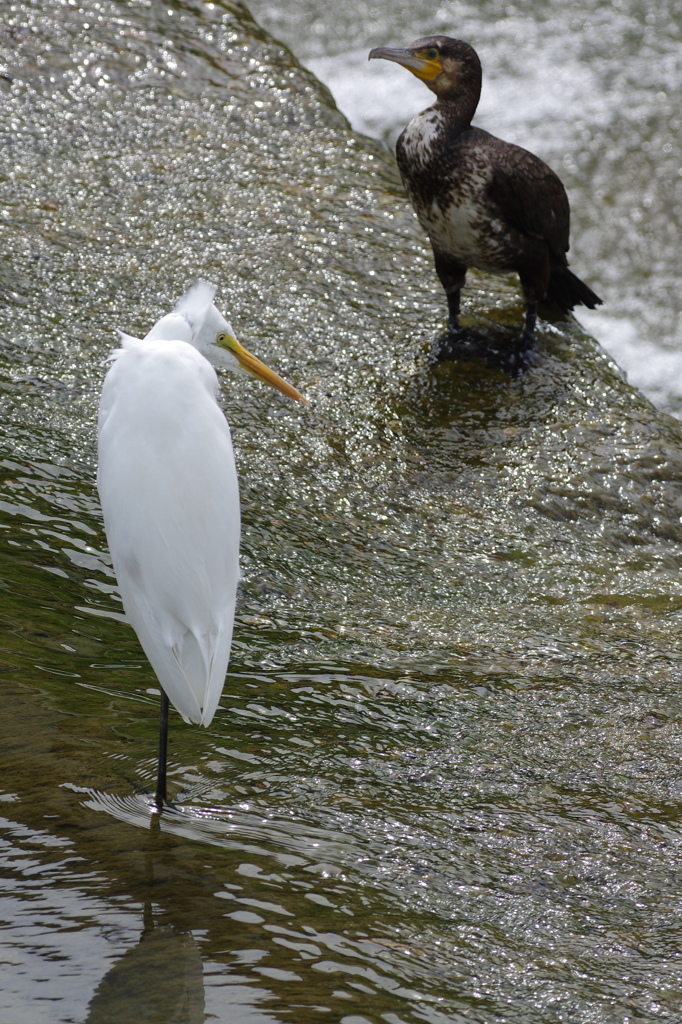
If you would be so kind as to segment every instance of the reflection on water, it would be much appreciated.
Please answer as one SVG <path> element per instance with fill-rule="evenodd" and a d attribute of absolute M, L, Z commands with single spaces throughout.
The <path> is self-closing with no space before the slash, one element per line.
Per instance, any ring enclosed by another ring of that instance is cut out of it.
<path fill-rule="evenodd" d="M 7 258 L 0 269 L 0 409 L 4 430 L 0 503 L 2 870 L 0 1019 L 25 1024 L 145 1016 L 115 1001 L 148 996 L 148 1013 L 229 1022 L 490 1022 L 606 1024 L 627 1019 L 677 1021 L 682 994 L 679 964 L 681 736 L 680 429 L 630 390 L 600 349 L 572 323 L 542 324 L 540 366 L 518 381 L 476 365 L 430 369 L 425 356 L 442 318 L 442 299 L 419 231 L 381 146 L 354 135 L 322 89 L 231 0 L 77 4 L 26 0 L 8 12 L 0 36 L 4 94 L 0 232 Z M 157 709 L 154 678 L 120 610 L 94 489 L 95 412 L 113 326 L 143 333 L 198 275 L 220 281 L 220 300 L 244 338 L 314 399 L 312 410 L 300 411 L 240 380 L 226 379 L 222 395 L 233 428 L 244 510 L 243 573 L 232 662 L 221 707 L 210 729 L 172 728 L 168 783 L 176 807 L 159 818 L 151 812 Z M 468 313 L 503 325 L 518 318 L 518 288 L 472 275 Z"/>
<path fill-rule="evenodd" d="M 177 933 L 170 927 L 155 928 L 153 924 L 144 930 L 138 943 L 124 954 L 111 968 L 101 981 L 90 1002 L 87 1024 L 174 1024 L 203 1024 L 205 1017 L 202 961 L 197 944 L 190 934 Z"/>

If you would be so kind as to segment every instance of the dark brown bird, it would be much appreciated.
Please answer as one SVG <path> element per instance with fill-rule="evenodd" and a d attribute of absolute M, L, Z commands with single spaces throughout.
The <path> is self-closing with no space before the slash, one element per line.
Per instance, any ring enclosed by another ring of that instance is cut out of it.
<path fill-rule="evenodd" d="M 491 354 L 481 350 L 482 335 L 459 326 L 460 296 L 468 267 L 496 273 L 518 272 L 527 308 L 522 334 L 510 341 L 498 360 L 513 371 L 532 361 L 538 303 L 546 299 L 564 313 L 581 304 L 593 309 L 603 301 L 569 269 L 566 256 L 569 246 L 569 203 L 561 180 L 545 163 L 527 150 L 501 140 L 471 124 L 480 96 L 482 76 L 480 60 L 470 44 L 444 35 L 422 37 L 403 49 L 374 48 L 368 59 L 381 58 L 401 64 L 424 82 L 438 100 L 412 120 L 399 137 L 396 148 L 397 161 L 406 189 L 433 249 L 436 271 L 446 293 L 449 311 L 448 332 L 439 342 L 434 354 L 439 359 L 463 357 L 474 354 Z"/>

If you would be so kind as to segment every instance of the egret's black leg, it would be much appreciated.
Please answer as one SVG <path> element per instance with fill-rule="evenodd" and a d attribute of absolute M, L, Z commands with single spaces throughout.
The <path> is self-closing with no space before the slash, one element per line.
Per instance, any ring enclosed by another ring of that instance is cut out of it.
<path fill-rule="evenodd" d="M 167 801 L 167 752 L 169 709 L 169 699 L 162 688 L 159 727 L 158 770 L 155 799 L 157 810 L 160 812 Z"/>

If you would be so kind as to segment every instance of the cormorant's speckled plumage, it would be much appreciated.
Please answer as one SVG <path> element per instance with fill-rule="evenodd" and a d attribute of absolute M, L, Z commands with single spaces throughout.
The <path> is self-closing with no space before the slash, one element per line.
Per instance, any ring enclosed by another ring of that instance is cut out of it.
<path fill-rule="evenodd" d="M 436 94 L 437 102 L 414 118 L 399 137 L 396 149 L 397 161 L 407 191 L 420 222 L 431 240 L 436 270 L 447 295 L 449 310 L 448 334 L 442 340 L 437 355 L 444 359 L 478 350 L 470 342 L 475 333 L 459 327 L 460 292 L 469 266 L 493 273 L 518 272 L 527 306 L 524 330 L 501 359 L 513 368 L 523 365 L 533 344 L 537 304 L 546 299 L 565 312 L 580 304 L 593 308 L 602 302 L 595 293 L 568 269 L 566 254 L 569 247 L 569 203 L 561 180 L 544 162 L 526 150 L 495 137 L 471 124 L 481 93 L 481 64 L 475 51 L 467 43 L 444 36 L 430 36 L 419 39 L 404 49 L 375 48 L 369 57 L 392 60 L 408 68 Z"/>

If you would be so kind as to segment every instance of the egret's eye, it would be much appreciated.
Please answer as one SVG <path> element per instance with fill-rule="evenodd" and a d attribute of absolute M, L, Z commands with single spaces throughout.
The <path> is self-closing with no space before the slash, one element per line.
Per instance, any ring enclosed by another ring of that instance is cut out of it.
<path fill-rule="evenodd" d="M 233 354 L 237 354 L 237 351 L 241 349 L 241 347 L 235 338 L 228 331 L 222 331 L 217 334 L 215 341 L 215 345 L 219 348 L 227 350 Z"/>
<path fill-rule="evenodd" d="M 438 54 L 438 53 L 437 49 L 432 47 L 427 50 L 427 55 L 426 53 L 427 58 L 432 60 L 436 58 Z"/>

